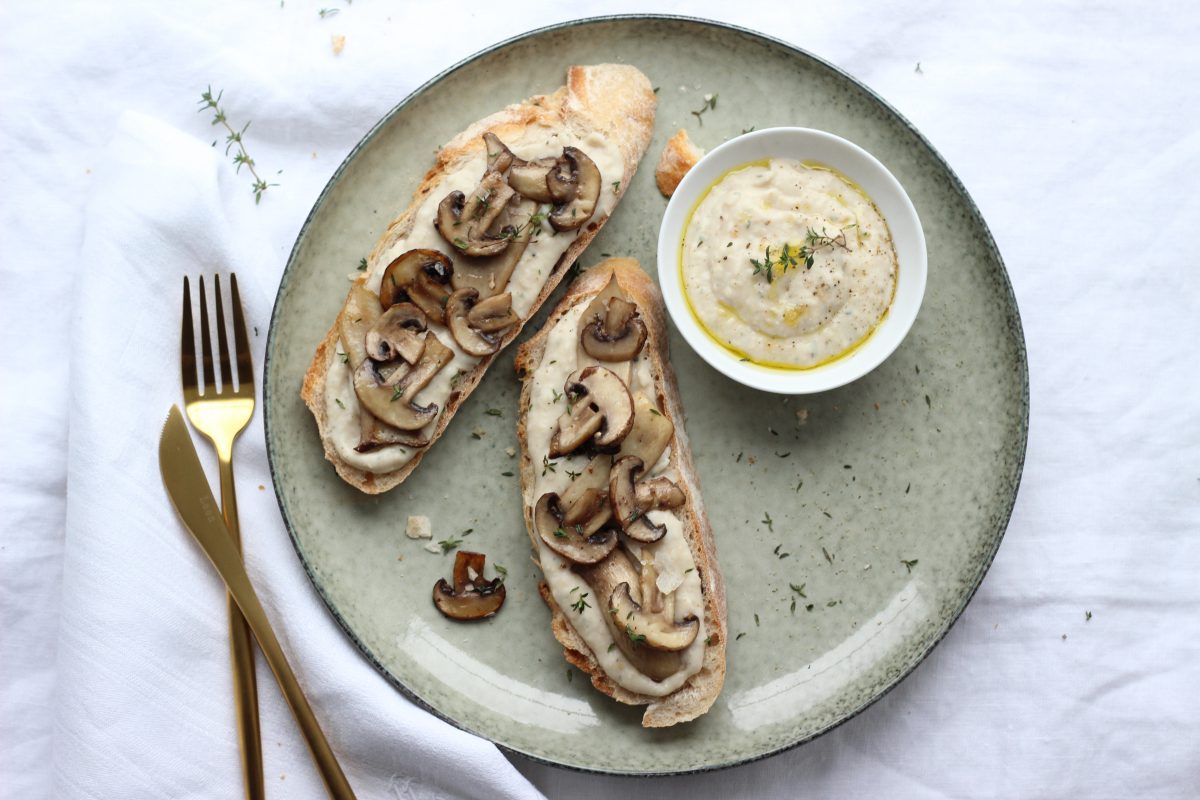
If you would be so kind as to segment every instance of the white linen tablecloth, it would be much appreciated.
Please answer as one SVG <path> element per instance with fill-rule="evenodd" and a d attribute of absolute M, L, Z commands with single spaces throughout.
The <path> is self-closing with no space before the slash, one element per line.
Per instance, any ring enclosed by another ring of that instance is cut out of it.
<path fill-rule="evenodd" d="M 166 505 L 154 457 L 160 419 L 179 395 L 176 339 L 180 274 L 235 269 L 252 324 L 260 385 L 266 322 L 288 251 L 321 187 L 362 134 L 408 92 L 447 66 L 499 39 L 574 16 L 650 10 L 712 17 L 764 31 L 826 57 L 870 85 L 917 125 L 956 169 L 988 220 L 1012 275 L 1029 347 L 1032 416 L 1024 480 L 1009 530 L 994 566 L 966 613 L 925 663 L 866 713 L 813 743 L 756 764 L 703 776 L 633 781 L 576 774 L 513 758 L 417 709 L 376 674 L 332 622 L 294 557 L 269 486 L 259 413 L 237 445 L 238 491 L 250 573 L 360 797 L 820 797 L 1195 797 L 1200 795 L 1200 273 L 1195 243 L 1200 223 L 1200 7 L 1172 2 L 735 4 L 711 2 L 446 4 L 217 2 L 184 5 L 128 0 L 108 3 L 64 2 L 0 6 L 0 593 L 0 796 L 16 798 L 224 798 L 241 796 L 237 751 L 229 688 L 221 585 Z M 325 794 L 279 693 L 259 661 L 268 790 L 272 797 L 319 798 Z M 208 84 L 221 89 L 233 122 L 252 121 L 246 146 L 271 187 L 257 206 L 195 102 Z M 198 448 L 215 481 L 210 449 Z"/>

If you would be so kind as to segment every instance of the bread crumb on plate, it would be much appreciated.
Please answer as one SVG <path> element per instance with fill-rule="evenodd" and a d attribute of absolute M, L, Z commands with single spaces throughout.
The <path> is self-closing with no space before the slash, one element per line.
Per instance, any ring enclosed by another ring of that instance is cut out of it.
<path fill-rule="evenodd" d="M 658 189 L 665 197 L 670 197 L 686 174 L 700 159 L 704 154 L 704 150 L 693 143 L 685 130 L 681 128 L 667 141 L 655 171 L 655 178 Z"/>
<path fill-rule="evenodd" d="M 431 527 L 431 523 L 428 517 L 424 516 L 409 516 L 407 520 L 405 531 L 406 535 L 411 539 L 431 539 L 432 535 Z"/>

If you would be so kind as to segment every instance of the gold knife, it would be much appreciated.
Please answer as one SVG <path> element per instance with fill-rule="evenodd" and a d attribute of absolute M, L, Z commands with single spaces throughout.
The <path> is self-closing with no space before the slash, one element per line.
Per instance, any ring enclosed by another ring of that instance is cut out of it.
<path fill-rule="evenodd" d="M 160 439 L 159 453 L 160 469 L 168 495 L 185 526 L 202 548 L 226 584 L 228 591 L 239 607 L 278 682 L 303 734 L 331 797 L 341 800 L 353 800 L 355 796 L 331 749 L 272 629 L 223 520 L 220 508 L 213 496 L 179 407 L 172 405 Z"/>

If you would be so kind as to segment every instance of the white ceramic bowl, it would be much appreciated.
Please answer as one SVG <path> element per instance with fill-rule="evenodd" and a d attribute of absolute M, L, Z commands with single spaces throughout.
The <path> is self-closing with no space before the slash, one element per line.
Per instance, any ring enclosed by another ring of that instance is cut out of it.
<path fill-rule="evenodd" d="M 738 382 L 757 389 L 784 394 L 807 394 L 829 390 L 846 384 L 868 373 L 892 354 L 913 325 L 923 299 L 927 275 L 927 253 L 922 227 L 914 206 L 899 182 L 877 159 L 853 143 L 829 133 L 805 128 L 772 128 L 745 134 L 730 140 L 705 155 L 684 177 L 667 206 L 660 230 L 658 244 L 658 274 L 667 309 L 686 341 L 710 365 Z M 741 165 L 768 158 L 782 158 L 817 161 L 836 168 L 860 186 L 875 203 L 889 225 L 899 264 L 897 287 L 891 308 L 870 337 L 850 354 L 812 369 L 763 367 L 743 360 L 710 337 L 697 321 L 684 298 L 679 260 L 679 246 L 687 218 L 700 195 L 726 172 Z"/>

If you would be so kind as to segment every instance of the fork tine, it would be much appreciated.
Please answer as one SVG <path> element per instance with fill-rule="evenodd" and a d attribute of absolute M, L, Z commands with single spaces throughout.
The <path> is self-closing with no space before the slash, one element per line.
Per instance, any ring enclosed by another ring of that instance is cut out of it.
<path fill-rule="evenodd" d="M 250 349 L 239 291 L 235 274 L 230 274 L 233 326 L 238 370 L 239 392 L 247 389 L 253 392 L 253 373 Z"/>
<path fill-rule="evenodd" d="M 216 384 L 213 371 L 213 364 L 208 312 L 206 294 L 203 276 L 199 277 L 199 285 L 201 329 L 202 359 L 204 383 L 204 394 L 211 394 L 216 392 Z"/>
<path fill-rule="evenodd" d="M 184 391 L 195 390 L 197 383 L 197 368 L 195 354 L 194 329 L 190 291 L 190 285 L 188 277 L 184 275 L 181 339 L 181 371 L 182 383 Z"/>
<path fill-rule="evenodd" d="M 227 340 L 226 327 L 223 309 L 223 302 L 219 274 L 214 276 L 214 289 L 216 312 L 216 321 L 220 371 L 222 378 L 222 387 L 223 391 L 233 392 L 233 371 L 230 360 Z"/>

